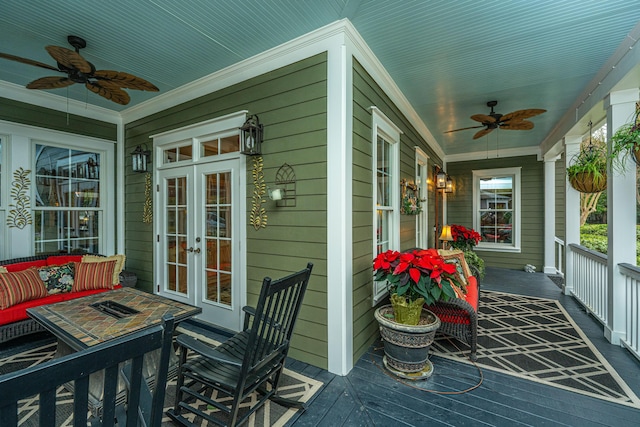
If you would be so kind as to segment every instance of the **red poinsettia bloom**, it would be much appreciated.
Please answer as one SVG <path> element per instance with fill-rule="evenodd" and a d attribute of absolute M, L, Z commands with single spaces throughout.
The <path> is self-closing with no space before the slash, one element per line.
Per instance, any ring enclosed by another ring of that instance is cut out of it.
<path fill-rule="evenodd" d="M 477 245 L 480 242 L 481 238 L 480 234 L 474 230 L 460 225 L 453 224 L 451 227 L 451 233 L 453 240 L 451 243 L 451 247 L 456 249 L 467 250 L 471 250 L 472 247 Z"/>
<path fill-rule="evenodd" d="M 374 259 L 373 265 L 375 280 L 386 280 L 390 287 L 392 292 L 398 295 L 405 295 L 408 299 L 413 300 L 422 296 L 429 305 L 439 299 L 447 300 L 460 294 L 459 287 L 455 277 L 456 268 L 454 264 L 450 264 L 445 261 L 435 248 L 424 250 L 419 249 L 402 253 L 390 250 L 380 254 Z M 454 287 L 459 288 L 454 291 Z"/>

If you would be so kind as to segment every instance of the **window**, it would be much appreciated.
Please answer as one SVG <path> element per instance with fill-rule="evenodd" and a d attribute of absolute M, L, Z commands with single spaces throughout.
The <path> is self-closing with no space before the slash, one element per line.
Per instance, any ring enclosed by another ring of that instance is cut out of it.
<path fill-rule="evenodd" d="M 102 162 L 101 153 L 39 144 L 35 144 L 35 201 L 33 222 L 35 237 L 34 241 L 36 254 L 57 252 L 76 253 L 101 253 L 100 242 L 104 208 L 100 198 L 101 182 L 100 166 Z"/>
<path fill-rule="evenodd" d="M 373 250 L 374 256 L 389 249 L 399 249 L 399 192 L 400 188 L 399 169 L 399 143 L 401 131 L 382 113 L 376 107 L 372 107 L 373 127 L 373 151 L 372 155 L 373 183 L 373 194 L 374 216 L 373 220 L 374 232 L 373 240 L 374 244 Z M 386 283 L 373 281 L 373 302 L 374 306 L 386 293 Z"/>
<path fill-rule="evenodd" d="M 482 239 L 478 246 L 485 250 L 508 251 L 520 251 L 520 199 L 519 195 L 520 187 L 520 168 L 507 168 L 500 169 L 473 171 L 474 187 L 474 228 L 480 232 Z"/>

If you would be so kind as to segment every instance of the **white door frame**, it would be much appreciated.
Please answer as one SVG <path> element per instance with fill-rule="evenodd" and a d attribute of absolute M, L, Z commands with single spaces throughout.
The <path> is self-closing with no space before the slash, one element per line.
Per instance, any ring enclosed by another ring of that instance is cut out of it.
<path fill-rule="evenodd" d="M 428 239 L 429 235 L 428 226 L 428 188 L 429 172 L 428 163 L 429 157 L 423 150 L 418 147 L 415 147 L 415 182 L 419 190 L 418 196 L 421 203 L 422 212 L 416 216 L 416 247 L 425 248 L 429 248 Z"/>

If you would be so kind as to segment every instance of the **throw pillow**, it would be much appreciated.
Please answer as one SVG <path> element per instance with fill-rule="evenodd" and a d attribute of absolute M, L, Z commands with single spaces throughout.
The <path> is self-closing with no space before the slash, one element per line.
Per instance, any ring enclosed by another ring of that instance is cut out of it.
<path fill-rule="evenodd" d="M 93 255 L 84 255 L 81 262 L 85 263 L 99 263 L 104 262 L 111 261 L 115 260 L 116 262 L 113 274 L 112 285 L 115 285 L 119 283 L 119 276 L 124 267 L 126 256 L 122 254 L 110 256 L 105 257 Z"/>
<path fill-rule="evenodd" d="M 7 267 L 1 266 L 0 267 L 0 273 L 6 273 L 9 271 L 5 268 Z"/>
<path fill-rule="evenodd" d="M 108 289 L 113 289 L 113 274 L 116 264 L 116 260 L 104 262 L 85 262 L 75 263 L 74 284 L 73 282 L 72 292 L 107 288 Z"/>
<path fill-rule="evenodd" d="M 45 284 L 49 294 L 53 294 L 70 292 L 72 289 L 74 281 L 74 263 L 69 263 L 62 265 L 53 265 L 39 268 L 38 270 L 40 277 Z"/>
<path fill-rule="evenodd" d="M 33 267 L 22 271 L 10 273 L 10 272 L 0 274 L 0 309 L 4 309 L 22 302 L 47 296 L 47 290 L 38 273 L 37 269 Z"/>

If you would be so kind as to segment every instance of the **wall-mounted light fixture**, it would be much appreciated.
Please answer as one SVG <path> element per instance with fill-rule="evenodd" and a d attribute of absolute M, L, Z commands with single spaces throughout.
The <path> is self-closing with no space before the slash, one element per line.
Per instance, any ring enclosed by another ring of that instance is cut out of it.
<path fill-rule="evenodd" d="M 444 190 L 445 193 L 452 193 L 453 191 L 453 182 L 450 176 L 446 175 L 445 185 Z"/>
<path fill-rule="evenodd" d="M 444 193 L 453 193 L 453 182 L 450 176 L 439 166 L 435 164 L 434 169 L 434 178 L 436 190 L 435 197 L 435 213 L 434 236 L 434 242 L 435 246 L 438 246 L 438 240 L 445 240 L 440 235 L 439 213 L 438 200 L 438 194 L 441 189 L 443 193 L 443 202 L 444 200 Z M 445 229 L 447 226 L 443 226 L 442 233 L 446 238 Z"/>
<path fill-rule="evenodd" d="M 446 187 L 447 180 L 448 176 L 443 170 L 436 166 L 437 170 L 436 175 L 436 188 L 441 189 L 445 189 Z"/>
<path fill-rule="evenodd" d="M 141 145 L 138 145 L 135 150 L 131 152 L 132 160 L 132 168 L 133 172 L 148 172 L 148 163 L 150 163 L 150 157 L 151 151 L 147 150 L 146 145 L 144 150 Z"/>
<path fill-rule="evenodd" d="M 87 161 L 87 177 L 90 179 L 95 179 L 99 178 L 99 168 L 98 157 L 96 153 L 95 158 L 93 156 L 89 156 L 89 157 Z"/>
<path fill-rule="evenodd" d="M 272 189 L 269 189 L 268 192 L 269 198 L 274 201 L 278 201 L 282 200 L 285 196 L 285 190 L 280 188 L 276 188 Z"/>
<path fill-rule="evenodd" d="M 263 136 L 263 125 L 259 123 L 259 119 L 257 115 L 250 115 L 240 129 L 241 133 L 241 151 L 243 154 L 252 156 L 261 154 L 261 147 Z"/>

